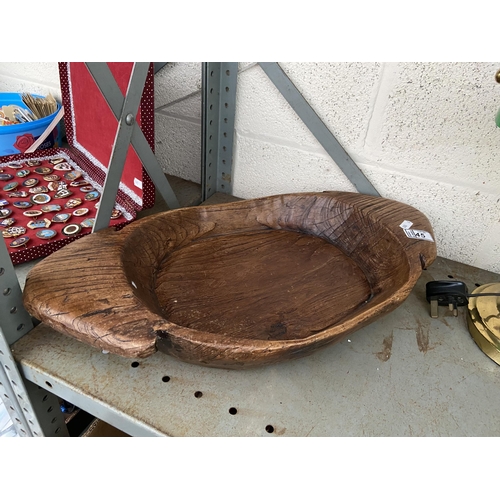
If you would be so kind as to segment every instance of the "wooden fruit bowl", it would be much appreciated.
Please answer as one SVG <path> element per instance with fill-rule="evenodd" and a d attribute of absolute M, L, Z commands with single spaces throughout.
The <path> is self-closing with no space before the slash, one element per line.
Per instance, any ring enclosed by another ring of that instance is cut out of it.
<path fill-rule="evenodd" d="M 437 255 L 434 242 L 409 238 L 399 224 L 406 220 L 413 222 L 412 227 L 432 234 L 430 223 L 423 214 L 410 206 L 386 199 L 353 193 L 326 192 L 280 195 L 220 205 L 192 207 L 161 213 L 133 223 L 120 231 L 108 229 L 77 240 L 40 262 L 29 273 L 24 292 L 24 302 L 29 313 L 56 330 L 101 349 L 126 357 L 146 357 L 159 350 L 188 362 L 208 366 L 240 369 L 301 357 L 336 341 L 396 308 L 409 294 L 424 267 L 430 265 Z"/>

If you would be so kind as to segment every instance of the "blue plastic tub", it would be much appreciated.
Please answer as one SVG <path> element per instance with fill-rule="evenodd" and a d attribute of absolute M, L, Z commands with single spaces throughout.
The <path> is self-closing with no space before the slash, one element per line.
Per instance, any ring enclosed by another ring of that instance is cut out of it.
<path fill-rule="evenodd" d="M 4 156 L 23 153 L 37 140 L 54 118 L 60 108 L 60 104 L 58 102 L 58 108 L 56 112 L 51 115 L 32 122 L 20 124 L 4 126 L 0 126 L 0 156 Z M 0 107 L 7 105 L 19 105 L 23 110 L 28 108 L 22 101 L 21 94 L 15 93 L 0 93 Z M 60 122 L 37 149 L 37 150 L 46 149 L 52 147 L 58 147 L 60 143 L 59 135 L 60 127 Z"/>

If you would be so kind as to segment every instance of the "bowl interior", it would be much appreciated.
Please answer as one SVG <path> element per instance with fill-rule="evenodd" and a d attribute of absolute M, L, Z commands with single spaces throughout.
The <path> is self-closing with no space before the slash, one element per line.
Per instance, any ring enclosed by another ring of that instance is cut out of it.
<path fill-rule="evenodd" d="M 209 231 L 199 237 L 188 238 L 162 237 L 169 230 L 156 219 L 149 225 L 147 238 L 133 233 L 129 236 L 126 253 L 136 255 L 124 269 L 136 288 L 135 293 L 149 308 L 172 323 L 195 330 L 242 339 L 271 340 L 289 340 L 306 338 L 338 324 L 390 296 L 407 281 L 409 268 L 407 258 L 401 246 L 384 227 L 371 223 L 365 228 L 359 224 L 345 225 L 340 238 L 328 238 L 316 236 L 305 229 L 244 228 L 218 234 Z M 208 221 L 200 214 L 200 223 Z"/>
<path fill-rule="evenodd" d="M 277 230 L 258 233 L 233 234 L 198 241 L 175 252 L 163 262 L 156 277 L 155 292 L 164 317 L 175 324 L 208 332 L 262 340 L 287 340 L 307 337 L 340 321 L 370 298 L 372 290 L 369 282 L 362 269 L 338 248 L 323 239 L 298 232 Z"/>

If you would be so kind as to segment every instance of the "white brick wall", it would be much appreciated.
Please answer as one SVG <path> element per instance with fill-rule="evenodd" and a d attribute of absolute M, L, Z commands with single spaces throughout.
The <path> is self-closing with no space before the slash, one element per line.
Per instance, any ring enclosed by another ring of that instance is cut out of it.
<path fill-rule="evenodd" d="M 428 216 L 435 230 L 439 255 L 500 273 L 500 129 L 495 128 L 494 117 L 500 106 L 500 86 L 494 82 L 495 71 L 500 68 L 499 63 L 280 63 L 295 84 L 382 195 L 411 204 Z M 233 174 L 235 195 L 245 198 L 288 192 L 336 189 L 354 191 L 353 187 L 257 65 L 241 62 L 238 84 L 235 147 Z M 196 182 L 200 182 L 200 143 L 201 63 L 170 63 L 156 75 L 155 86 L 157 156 L 165 171 Z M 0 91 L 57 89 L 57 66 L 53 63 L 0 63 Z"/>
<path fill-rule="evenodd" d="M 500 63 L 281 63 L 291 79 L 382 195 L 411 204 L 428 216 L 435 230 L 439 255 L 500 273 L 500 129 L 495 127 L 494 118 L 500 106 L 500 86 L 493 80 Z M 245 198 L 285 192 L 332 189 L 355 190 L 257 65 L 240 74 L 238 89 L 234 178 L 234 194 Z"/>
<path fill-rule="evenodd" d="M 185 63 L 169 63 L 155 75 L 155 104 L 156 156 L 166 172 L 197 183 L 201 183 L 201 62 L 187 62 Z"/>

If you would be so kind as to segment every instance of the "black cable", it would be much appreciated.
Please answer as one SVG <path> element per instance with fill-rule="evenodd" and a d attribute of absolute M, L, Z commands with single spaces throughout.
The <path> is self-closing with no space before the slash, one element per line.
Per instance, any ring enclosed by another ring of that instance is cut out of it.
<path fill-rule="evenodd" d="M 477 294 L 469 294 L 465 295 L 468 297 L 472 297 L 489 296 L 500 296 L 500 293 L 481 293 Z"/>
<path fill-rule="evenodd" d="M 466 294 L 456 291 L 454 291 L 452 295 L 449 297 L 456 296 L 460 296 L 464 298 L 467 304 L 469 302 L 467 298 L 473 297 L 492 296 L 500 296 L 500 293 L 488 293 L 470 294 Z"/>

